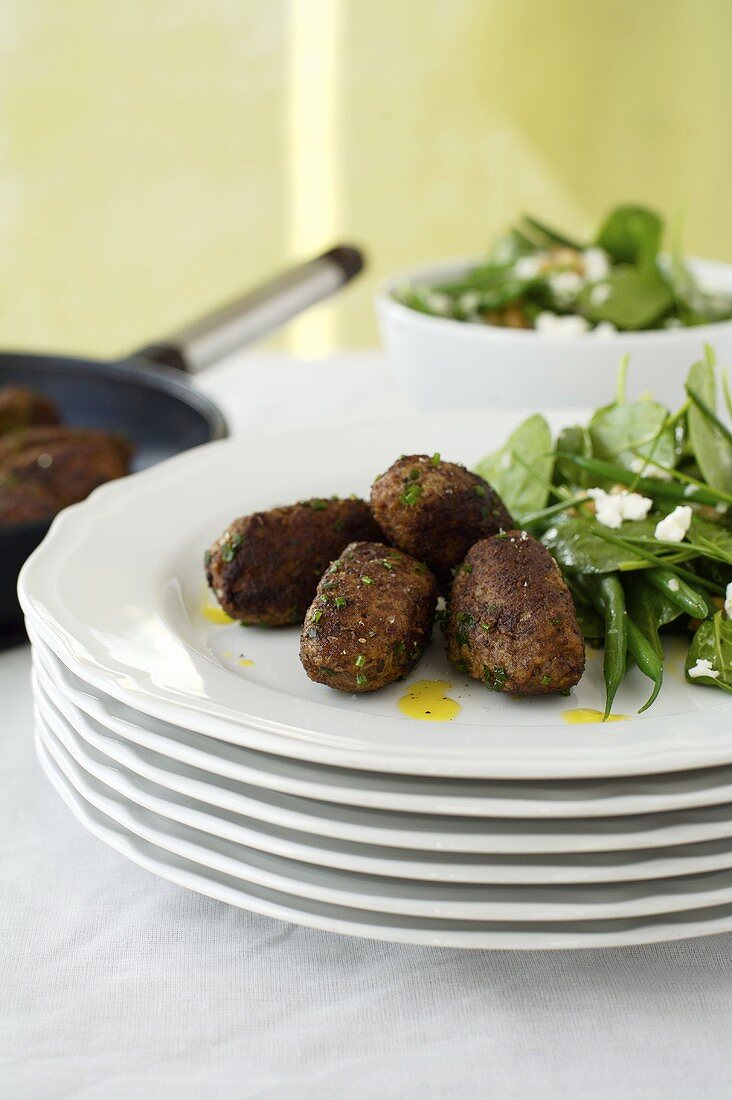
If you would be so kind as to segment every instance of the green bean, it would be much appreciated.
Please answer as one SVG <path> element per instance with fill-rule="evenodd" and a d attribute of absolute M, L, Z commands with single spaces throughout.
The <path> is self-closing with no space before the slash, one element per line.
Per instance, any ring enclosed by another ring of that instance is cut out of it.
<path fill-rule="evenodd" d="M 640 671 L 654 683 L 654 688 L 650 696 L 644 705 L 640 707 L 638 713 L 642 713 L 651 706 L 659 694 L 663 681 L 663 665 L 662 661 L 652 644 L 630 618 L 626 611 L 625 620 L 628 650 L 635 660 Z"/>
<path fill-rule="evenodd" d="M 625 675 L 627 651 L 627 637 L 624 592 L 621 583 L 616 574 L 606 574 L 597 581 L 599 603 L 605 620 L 604 671 L 606 698 L 603 721 L 608 719 L 618 689 Z"/>
<path fill-rule="evenodd" d="M 689 584 L 678 576 L 676 572 L 665 568 L 660 567 L 647 570 L 644 574 L 649 583 L 658 590 L 672 603 L 693 618 L 704 619 L 709 615 L 709 609 L 706 599 Z"/>
<path fill-rule="evenodd" d="M 604 480 L 608 480 L 627 485 L 632 481 L 635 490 L 652 497 L 659 497 L 669 501 L 696 502 L 713 506 L 720 502 L 732 502 L 730 494 L 693 483 L 695 479 L 687 478 L 677 470 L 669 471 L 678 480 L 667 481 L 656 478 L 644 478 L 621 466 L 596 458 L 589 458 L 568 452 L 556 451 L 556 457 L 566 459 L 581 469 Z"/>

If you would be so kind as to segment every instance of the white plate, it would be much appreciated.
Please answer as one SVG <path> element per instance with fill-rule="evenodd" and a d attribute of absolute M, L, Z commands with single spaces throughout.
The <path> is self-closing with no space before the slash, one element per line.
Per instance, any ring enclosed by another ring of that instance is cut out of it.
<path fill-rule="evenodd" d="M 35 656 L 63 698 L 54 697 L 63 710 L 63 700 L 113 735 L 206 772 L 265 789 L 338 803 L 400 811 L 467 816 L 524 817 L 591 817 L 649 813 L 732 802 L 732 768 L 705 769 L 664 775 L 598 780 L 495 781 L 428 778 L 334 768 L 261 753 L 195 734 L 139 713 L 90 686 L 65 665 L 29 626 Z"/>
<path fill-rule="evenodd" d="M 518 700 L 492 693 L 449 670 L 440 646 L 435 643 L 410 679 L 445 678 L 463 709 L 452 723 L 425 723 L 402 716 L 396 706 L 404 683 L 367 696 L 348 696 L 309 682 L 299 665 L 297 631 L 212 627 L 199 612 L 203 594 L 201 553 L 233 515 L 312 495 L 365 493 L 374 474 L 403 451 L 435 451 L 470 464 L 503 439 L 522 414 L 447 415 L 431 422 L 424 420 L 289 437 L 287 449 L 278 440 L 230 440 L 199 448 L 130 478 L 101 487 L 88 500 L 59 514 L 47 538 L 23 568 L 19 588 L 22 605 L 54 650 L 85 668 L 84 678 L 109 695 L 153 717 L 257 750 L 345 767 L 426 775 L 536 779 L 645 774 L 732 763 L 732 702 L 722 692 L 686 683 L 674 668 L 657 703 L 645 715 L 603 726 L 567 726 L 562 713 L 575 706 L 599 707 L 603 694 L 600 662 L 594 659 L 572 698 Z M 646 686 L 632 674 L 618 696 L 617 711 L 634 715 Z M 255 664 L 238 666 L 239 652 Z"/>
<path fill-rule="evenodd" d="M 403 814 L 323 803 L 246 788 L 170 762 L 149 751 L 100 737 L 81 722 L 74 729 L 39 688 L 37 693 L 42 712 L 68 749 L 85 758 L 99 752 L 107 759 L 94 766 L 116 767 L 119 788 L 126 797 L 160 813 L 167 812 L 160 795 L 170 802 L 169 790 L 177 793 L 176 819 L 193 827 L 241 840 L 236 831 L 241 822 L 255 827 L 259 821 L 289 830 L 361 844 L 448 853 L 523 855 L 633 851 L 732 838 L 732 809 L 729 805 L 675 813 L 580 820 L 488 819 Z"/>
<path fill-rule="evenodd" d="M 422 945 L 490 949 L 570 949 L 631 945 L 682 939 L 732 930 L 732 906 L 681 912 L 654 918 L 641 918 L 619 921 L 522 925 L 515 923 L 466 924 L 414 918 L 410 920 L 315 903 L 249 885 L 186 860 L 137 837 L 87 803 L 60 771 L 37 738 L 36 745 L 39 759 L 47 777 L 82 825 L 106 844 L 159 877 L 212 898 L 266 916 L 321 930 L 368 938 Z"/>
<path fill-rule="evenodd" d="M 495 887 L 411 882 L 319 868 L 268 855 L 202 833 L 127 803 L 116 789 L 93 778 L 67 751 L 39 718 L 39 730 L 44 747 L 68 780 L 88 804 L 122 826 L 126 831 L 203 867 L 267 890 L 274 890 L 313 902 L 344 906 L 348 909 L 450 922 L 515 922 L 519 924 L 609 921 L 710 908 L 732 903 L 732 876 L 729 872 L 642 883 L 615 883 L 584 887 Z"/>
<path fill-rule="evenodd" d="M 664 848 L 621 852 L 501 855 L 427 852 L 331 839 L 273 825 L 220 811 L 141 778 L 109 753 L 109 737 L 91 738 L 85 715 L 77 713 L 74 719 L 58 697 L 53 704 L 42 689 L 37 695 L 38 711 L 52 730 L 61 717 L 67 717 L 68 729 L 61 725 L 57 736 L 73 754 L 77 754 L 92 774 L 96 774 L 85 745 L 99 745 L 107 769 L 112 761 L 119 776 L 123 777 L 127 797 L 136 804 L 153 808 L 165 818 L 194 826 L 202 831 L 255 849 L 322 866 L 377 875 L 433 881 L 519 885 L 633 881 L 672 877 L 732 868 L 732 839 Z M 80 736 L 70 740 L 69 730 Z M 118 788 L 118 778 L 111 780 Z"/>

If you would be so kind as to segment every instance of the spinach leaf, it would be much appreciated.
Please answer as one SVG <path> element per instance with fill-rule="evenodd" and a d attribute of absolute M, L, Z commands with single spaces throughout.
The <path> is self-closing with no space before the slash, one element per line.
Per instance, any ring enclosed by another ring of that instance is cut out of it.
<path fill-rule="evenodd" d="M 543 416 L 536 414 L 531 416 L 516 428 L 501 449 L 482 459 L 475 468 L 475 472 L 491 484 L 512 514 L 518 516 L 543 509 L 547 503 L 554 462 L 551 432 Z"/>
<path fill-rule="evenodd" d="M 704 554 L 706 545 L 719 558 L 724 559 L 724 564 L 732 565 L 732 531 L 723 520 L 716 522 L 707 520 L 696 514 L 693 517 L 687 540 L 693 545 L 699 548 L 700 553 Z"/>
<path fill-rule="evenodd" d="M 577 305 L 580 313 L 593 323 L 608 321 L 621 330 L 641 330 L 650 328 L 672 309 L 674 302 L 673 294 L 668 284 L 655 266 L 640 268 L 622 264 L 613 269 L 600 284 L 606 291 L 607 297 L 597 298 L 597 284 L 583 287 L 577 298 Z"/>
<path fill-rule="evenodd" d="M 663 228 L 662 220 L 656 213 L 642 206 L 619 206 L 609 213 L 598 234 L 597 245 L 605 250 L 616 263 L 627 263 L 650 267 L 659 252 Z"/>
<path fill-rule="evenodd" d="M 584 246 L 577 241 L 567 236 L 563 233 L 528 215 L 524 215 L 521 221 L 520 228 L 523 235 L 534 243 L 537 247 L 548 249 L 559 247 L 570 248 L 576 250 L 582 250 Z"/>
<path fill-rule="evenodd" d="M 649 584 L 641 572 L 625 574 L 623 581 L 626 597 L 626 609 L 631 619 L 653 646 L 659 657 L 663 657 L 663 649 L 659 636 L 659 629 L 680 617 L 682 613 L 678 606 L 671 603 L 659 589 Z"/>
<path fill-rule="evenodd" d="M 641 400 L 633 402 L 623 402 L 600 409 L 593 416 L 588 427 L 595 457 L 613 462 L 632 471 L 636 465 L 639 454 L 660 465 L 672 468 L 676 465 L 676 444 L 672 427 L 667 425 L 668 413 L 664 407 L 651 400 Z"/>
<path fill-rule="evenodd" d="M 705 480 L 714 488 L 726 493 L 732 493 L 732 446 L 725 434 L 701 407 L 693 401 L 687 415 L 690 440 L 694 455 Z M 687 392 L 695 394 L 712 414 L 716 415 L 717 401 L 716 371 L 709 355 L 706 359 L 693 365 L 686 381 Z"/>
<path fill-rule="evenodd" d="M 568 455 L 576 455 L 587 460 L 593 457 L 593 451 L 591 438 L 587 428 L 579 425 L 572 425 L 561 430 L 556 443 L 556 451 Z M 556 484 L 567 484 L 574 485 L 584 488 L 596 483 L 591 481 L 591 474 L 577 466 L 569 460 L 558 455 L 555 462 L 554 480 Z"/>
<path fill-rule="evenodd" d="M 710 619 L 704 620 L 697 629 L 688 652 L 685 667 L 688 680 L 692 683 L 715 687 L 732 693 L 732 620 L 726 618 L 720 610 Z M 699 659 L 711 662 L 712 669 L 720 673 L 717 678 L 710 676 L 689 677 L 689 671 L 695 667 Z"/>
<path fill-rule="evenodd" d="M 633 554 L 630 549 L 622 548 L 607 541 L 595 533 L 598 524 L 586 516 L 563 516 L 546 531 L 541 540 L 564 571 L 574 574 L 603 574 L 620 570 L 624 571 L 648 568 L 651 563 Z M 624 529 L 643 536 L 652 533 L 653 521 L 639 521 L 624 524 Z"/>

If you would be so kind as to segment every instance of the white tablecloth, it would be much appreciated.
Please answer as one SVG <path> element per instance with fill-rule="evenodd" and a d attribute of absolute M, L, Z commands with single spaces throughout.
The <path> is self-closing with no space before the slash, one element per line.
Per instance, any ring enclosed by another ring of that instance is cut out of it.
<path fill-rule="evenodd" d="M 0 952 L 0 1096 L 13 1100 L 143 1100 L 246 1097 L 429 1098 L 525 1097 L 530 1098 L 726 1098 L 732 1096 L 732 935 L 643 948 L 553 954 L 481 952 L 412 948 L 315 932 L 247 914 L 165 883 L 127 861 L 82 830 L 49 786 L 34 758 L 28 651 L 21 647 L 0 655 Z M 199 383 L 221 401 L 238 431 L 278 430 L 337 414 L 340 422 L 401 409 L 376 356 L 350 356 L 320 365 L 256 355 L 220 367 Z"/>

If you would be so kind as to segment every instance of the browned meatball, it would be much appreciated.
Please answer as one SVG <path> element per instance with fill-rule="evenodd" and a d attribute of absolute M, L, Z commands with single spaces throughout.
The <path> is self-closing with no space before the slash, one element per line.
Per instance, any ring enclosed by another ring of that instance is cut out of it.
<path fill-rule="evenodd" d="M 44 395 L 26 387 L 10 385 L 0 387 L 0 435 L 13 430 L 34 425 L 55 424 L 59 422 L 59 413 L 53 401 Z"/>
<path fill-rule="evenodd" d="M 357 542 L 350 545 L 329 568 L 318 585 L 317 594 L 307 614 L 301 637 L 300 659 L 310 679 L 347 692 L 367 692 L 376 690 L 404 676 L 415 666 L 431 634 L 436 601 L 436 583 L 427 566 L 408 555 L 379 542 Z"/>
<path fill-rule="evenodd" d="M 450 597 L 446 627 L 448 657 L 457 666 L 492 689 L 514 695 L 538 695 L 567 691 L 578 682 L 584 672 L 585 650 L 571 595 L 553 558 L 543 546 L 524 532 L 510 531 L 505 534 L 476 542 L 456 574 Z"/>
<path fill-rule="evenodd" d="M 384 538 L 366 502 L 358 499 L 313 499 L 300 503 L 235 519 L 207 553 L 205 559 L 207 580 L 225 611 L 233 618 L 252 624 L 275 626 L 301 623 L 316 590 L 319 579 L 329 564 L 354 540 Z"/>
<path fill-rule="evenodd" d="M 54 497 L 56 504 L 55 511 L 85 498 L 93 489 L 106 482 L 128 474 L 132 450 L 130 445 L 120 437 L 100 430 L 74 429 L 58 426 L 43 426 L 30 428 L 6 434 L 0 441 L 0 473 L 17 484 L 31 481 L 44 487 Z"/>
<path fill-rule="evenodd" d="M 30 478 L 20 480 L 0 473 L 0 526 L 37 522 L 50 519 L 59 509 L 59 505 L 53 492 L 46 486 L 34 481 Z"/>
<path fill-rule="evenodd" d="M 499 497 L 485 480 L 458 464 L 442 461 L 439 456 L 413 455 L 402 457 L 373 483 L 371 500 L 374 515 L 389 539 L 397 546 L 428 564 L 444 588 L 449 585 L 453 571 L 476 541 L 513 526 L 513 521 Z"/>

